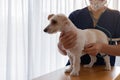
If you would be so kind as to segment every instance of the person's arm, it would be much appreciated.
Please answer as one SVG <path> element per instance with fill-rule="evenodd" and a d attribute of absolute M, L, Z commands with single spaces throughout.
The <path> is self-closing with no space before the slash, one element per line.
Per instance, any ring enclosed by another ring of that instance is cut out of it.
<path fill-rule="evenodd" d="M 59 41 L 58 45 L 58 49 L 61 54 L 65 56 L 67 55 L 67 53 L 62 47 L 61 43 Z"/>
<path fill-rule="evenodd" d="M 61 33 L 59 39 L 60 42 L 58 44 L 58 48 L 61 54 L 62 53 L 63 55 L 67 55 L 67 51 L 66 53 L 65 49 L 69 49 L 74 47 L 76 43 L 77 36 L 76 32 L 72 31 L 68 31 L 70 32 L 65 33 L 67 34 Z M 63 48 L 64 46 L 64 50 Z"/>
<path fill-rule="evenodd" d="M 91 54 L 89 55 L 94 55 L 94 56 L 98 54 L 96 53 L 105 53 L 109 55 L 120 56 L 120 44 L 116 45 L 110 45 L 99 43 L 93 43 L 86 45 L 84 50 L 82 50 L 86 53 Z"/>
<path fill-rule="evenodd" d="M 120 44 L 118 45 L 108 45 L 104 44 L 101 50 L 101 52 L 105 53 L 109 55 L 120 56 Z"/>

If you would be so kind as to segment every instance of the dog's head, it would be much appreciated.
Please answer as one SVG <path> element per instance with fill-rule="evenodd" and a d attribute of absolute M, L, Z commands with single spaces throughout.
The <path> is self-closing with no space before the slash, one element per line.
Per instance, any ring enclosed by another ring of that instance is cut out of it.
<path fill-rule="evenodd" d="M 44 32 L 51 33 L 55 33 L 62 30 L 65 25 L 67 24 L 68 20 L 68 19 L 65 15 L 61 14 L 56 14 L 58 15 L 52 14 L 48 16 L 48 21 L 49 19 L 50 23 L 44 30 Z"/>

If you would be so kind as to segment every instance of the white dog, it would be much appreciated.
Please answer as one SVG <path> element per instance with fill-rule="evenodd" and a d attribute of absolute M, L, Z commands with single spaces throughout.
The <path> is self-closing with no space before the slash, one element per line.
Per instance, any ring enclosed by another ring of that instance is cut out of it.
<path fill-rule="evenodd" d="M 103 43 L 108 44 L 108 39 L 107 37 L 102 31 L 94 29 L 88 29 L 82 30 L 77 28 L 65 15 L 61 14 L 57 14 L 57 15 L 52 14 L 48 16 L 48 20 L 50 20 L 50 24 L 44 29 L 44 32 L 51 33 L 55 33 L 59 31 L 61 32 L 65 32 L 64 33 L 73 30 L 71 31 L 75 31 L 77 34 L 77 40 L 76 44 L 73 48 L 69 49 L 65 49 L 69 57 L 70 63 L 71 64 L 69 69 L 66 69 L 65 73 L 66 72 L 72 72 L 69 74 L 73 76 L 77 76 L 79 75 L 80 67 L 80 60 L 81 62 L 80 57 L 85 54 L 81 51 L 83 51 L 86 44 L 93 43 Z M 107 70 L 111 70 L 110 59 L 108 58 L 110 58 L 108 55 L 104 57 L 104 62 L 105 60 L 106 65 L 105 69 Z M 88 67 L 92 67 L 93 65 L 96 61 L 96 57 L 92 56 L 90 56 L 91 60 L 92 61 L 88 64 L 83 66 Z M 64 48 L 60 42 L 59 43 L 63 48 L 64 50 Z M 100 54 L 103 55 L 105 54 Z"/>

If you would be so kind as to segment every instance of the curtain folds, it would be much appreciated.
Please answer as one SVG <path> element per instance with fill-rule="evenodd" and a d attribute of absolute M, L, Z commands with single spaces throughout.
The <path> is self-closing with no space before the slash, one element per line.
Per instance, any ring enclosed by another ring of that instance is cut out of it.
<path fill-rule="evenodd" d="M 43 29 L 48 25 L 49 21 L 47 20 L 47 16 L 52 13 L 56 14 L 57 13 L 63 13 L 67 15 L 67 16 L 73 11 L 77 9 L 80 9 L 86 6 L 85 0 L 0 0 L 0 79 L 3 80 L 31 80 L 34 78 L 47 73 L 63 67 L 64 67 L 68 59 L 67 56 L 65 56 L 61 55 L 58 51 L 57 46 L 59 35 L 61 33 L 50 35 L 43 32 Z M 120 1 L 118 0 L 114 0 L 116 1 L 111 0 L 110 5 L 109 3 L 110 8 L 120 10 Z"/>

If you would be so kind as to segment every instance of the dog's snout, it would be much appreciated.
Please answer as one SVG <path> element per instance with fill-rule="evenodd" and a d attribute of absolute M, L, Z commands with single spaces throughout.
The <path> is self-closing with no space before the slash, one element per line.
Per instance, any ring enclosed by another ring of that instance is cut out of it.
<path fill-rule="evenodd" d="M 46 28 L 45 27 L 44 32 L 47 32 L 49 30 Z"/>

